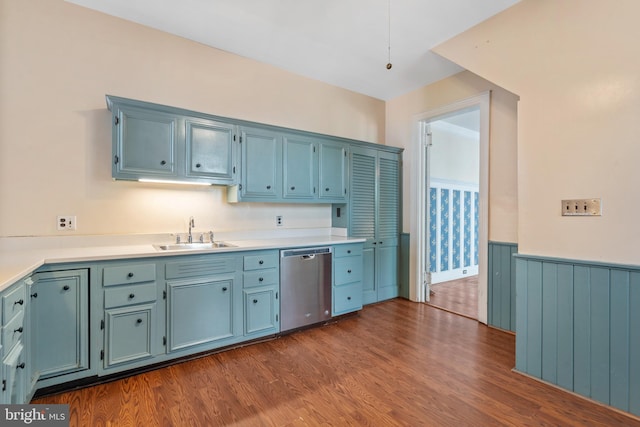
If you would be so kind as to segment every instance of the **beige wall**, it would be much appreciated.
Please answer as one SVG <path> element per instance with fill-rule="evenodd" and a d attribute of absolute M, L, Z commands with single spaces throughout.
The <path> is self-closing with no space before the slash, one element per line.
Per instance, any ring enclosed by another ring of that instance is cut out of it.
<path fill-rule="evenodd" d="M 414 130 L 415 116 L 491 90 L 489 159 L 489 240 L 504 242 L 518 242 L 517 227 L 517 165 L 516 161 L 517 115 L 517 96 L 469 72 L 465 71 L 387 102 L 386 122 L 387 140 L 391 145 L 404 147 L 404 195 L 403 224 L 405 232 L 409 232 L 415 213 L 410 204 L 415 193 L 414 184 L 418 178 L 412 159 L 418 154 L 418 143 Z"/>
<path fill-rule="evenodd" d="M 112 181 L 110 177 L 111 140 L 110 117 L 103 97 L 108 94 L 154 102 L 220 115 L 379 143 L 384 143 L 385 102 L 285 72 L 279 69 L 58 0 L 0 0 L 0 236 L 69 234 L 55 230 L 56 214 L 75 214 L 78 218 L 78 234 L 148 233 L 182 231 L 190 215 L 195 215 L 198 228 L 223 230 L 275 228 L 275 215 L 284 215 L 285 227 L 330 227 L 330 209 L 327 205 L 309 206 L 254 204 L 227 205 L 224 188 L 176 188 Z"/>
<path fill-rule="evenodd" d="M 515 6 L 437 47 L 436 52 L 520 96 L 518 120 L 518 240 L 520 253 L 575 259 L 631 264 L 640 264 L 638 214 L 640 201 L 636 195 L 640 174 L 638 163 L 640 156 L 640 57 L 638 53 L 640 2 L 633 0 L 620 0 L 612 3 L 598 0 L 524 0 Z M 601 197 L 603 204 L 603 217 L 561 217 L 560 199 Z"/>

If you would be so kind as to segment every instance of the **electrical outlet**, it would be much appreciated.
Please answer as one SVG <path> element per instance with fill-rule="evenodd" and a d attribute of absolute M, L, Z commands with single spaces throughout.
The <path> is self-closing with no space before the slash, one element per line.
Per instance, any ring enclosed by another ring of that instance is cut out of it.
<path fill-rule="evenodd" d="M 580 199 L 562 200 L 562 216 L 602 216 L 601 199 L 597 199 Z"/>
<path fill-rule="evenodd" d="M 283 224 L 283 217 L 279 215 L 280 216 L 276 216 L 276 226 L 282 226 Z"/>
<path fill-rule="evenodd" d="M 57 219 L 57 230 L 76 230 L 76 216 L 74 215 L 67 215 L 65 216 L 58 216 Z"/>

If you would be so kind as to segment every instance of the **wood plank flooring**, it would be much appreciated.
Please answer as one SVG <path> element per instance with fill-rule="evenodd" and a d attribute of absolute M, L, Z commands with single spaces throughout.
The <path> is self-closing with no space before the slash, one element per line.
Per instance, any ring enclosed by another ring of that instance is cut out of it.
<path fill-rule="evenodd" d="M 474 319 L 478 319 L 478 298 L 477 294 L 478 284 L 478 276 L 474 275 L 460 279 L 435 284 L 431 286 L 431 296 L 428 304 L 458 314 Z"/>
<path fill-rule="evenodd" d="M 514 360 L 514 335 L 483 326 L 473 320 L 422 304 L 397 299 L 365 307 L 359 315 L 326 326 L 299 332 L 270 341 L 209 356 L 109 383 L 39 399 L 33 403 L 70 404 L 71 426 L 435 426 L 640 426 L 640 421 L 513 372 Z"/>

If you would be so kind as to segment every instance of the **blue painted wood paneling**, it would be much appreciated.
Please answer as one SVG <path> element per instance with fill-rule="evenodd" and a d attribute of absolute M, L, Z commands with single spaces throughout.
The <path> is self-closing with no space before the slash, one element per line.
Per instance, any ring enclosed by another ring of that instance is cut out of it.
<path fill-rule="evenodd" d="M 530 261 L 527 270 L 527 290 L 526 295 L 528 308 L 527 313 L 527 371 L 529 374 L 539 378 L 541 377 L 542 358 L 542 348 L 540 344 L 542 341 L 542 325 L 539 318 L 542 311 L 542 262 Z"/>
<path fill-rule="evenodd" d="M 546 258 L 516 254 L 516 369 L 574 392 L 636 415 L 640 415 L 640 267 Z"/>
<path fill-rule="evenodd" d="M 640 319 L 640 272 L 630 272 L 629 297 L 629 412 L 640 416 Z"/>
<path fill-rule="evenodd" d="M 517 244 L 511 243 L 489 242 L 488 257 L 489 270 L 488 275 L 488 324 L 506 330 L 515 331 L 516 316 L 515 311 L 515 259 L 513 256 L 517 251 Z"/>
<path fill-rule="evenodd" d="M 528 266 L 528 261 L 524 259 L 516 258 L 516 362 L 516 370 L 527 373 L 527 323 L 528 307 L 526 293 L 527 288 Z"/>
<path fill-rule="evenodd" d="M 629 402 L 629 331 L 630 327 L 629 320 L 629 281 L 630 275 L 629 271 L 611 270 L 611 287 L 610 306 L 615 309 L 611 311 L 610 324 L 611 335 L 610 340 L 610 376 L 611 382 L 610 387 L 610 405 L 617 407 L 627 407 Z"/>
<path fill-rule="evenodd" d="M 574 354 L 573 343 L 574 339 L 573 332 L 573 323 L 574 307 L 573 300 L 574 288 L 573 267 L 570 265 L 559 264 L 557 267 L 557 296 L 558 300 L 557 305 L 558 309 L 557 318 L 557 336 L 558 340 L 557 351 L 557 369 L 556 376 L 558 385 L 567 389 L 573 390 L 573 362 Z"/>
<path fill-rule="evenodd" d="M 542 379 L 549 382 L 554 383 L 557 381 L 557 368 L 558 322 L 557 318 L 558 314 L 558 309 L 557 305 L 558 301 L 557 295 L 558 275 L 558 268 L 557 264 L 543 263 L 542 293 L 542 347 L 544 350 L 542 354 Z"/>

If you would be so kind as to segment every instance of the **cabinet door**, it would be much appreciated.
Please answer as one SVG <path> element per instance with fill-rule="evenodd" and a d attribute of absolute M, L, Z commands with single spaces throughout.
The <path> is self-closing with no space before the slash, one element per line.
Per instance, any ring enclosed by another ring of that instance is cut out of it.
<path fill-rule="evenodd" d="M 24 348 L 22 343 L 18 343 L 9 354 L 5 356 L 2 367 L 4 372 L 2 383 L 1 394 L 2 398 L 0 403 L 11 404 L 25 404 L 26 397 L 25 392 L 25 370 L 26 366 Z"/>
<path fill-rule="evenodd" d="M 399 291 L 398 286 L 398 247 L 397 242 L 388 241 L 390 242 L 381 241 L 376 249 L 376 261 L 377 297 L 377 301 L 380 301 L 396 297 Z"/>
<path fill-rule="evenodd" d="M 155 356 L 155 320 L 156 304 L 141 305 L 118 309 L 105 310 L 106 319 L 104 366 L 106 368 L 133 362 Z"/>
<path fill-rule="evenodd" d="M 347 194 L 347 183 L 346 179 L 347 163 L 347 150 L 345 146 L 337 144 L 327 143 L 319 143 L 319 182 L 318 195 L 320 199 L 327 199 L 327 201 L 340 202 L 346 200 Z"/>
<path fill-rule="evenodd" d="M 377 292 L 376 269 L 376 254 L 375 249 L 371 246 L 365 245 L 362 253 L 363 259 L 362 284 L 363 294 L 363 304 L 368 304 L 376 302 L 378 301 Z"/>
<path fill-rule="evenodd" d="M 130 107 L 119 107 L 114 113 L 114 134 L 115 154 L 113 172 L 113 177 L 129 179 L 146 176 L 167 178 L 177 176 L 175 155 L 178 127 L 178 117 L 169 114 Z"/>
<path fill-rule="evenodd" d="M 70 270 L 57 272 L 37 273 L 37 283 L 31 287 L 30 294 L 31 305 L 30 310 L 31 327 L 29 331 L 31 346 L 30 350 L 35 370 L 39 370 L 41 378 L 68 373 L 88 368 L 88 270 Z"/>
<path fill-rule="evenodd" d="M 244 291 L 245 309 L 245 335 L 271 332 L 276 334 L 278 319 L 278 304 L 276 296 L 276 288 L 272 287 L 268 288 L 263 287 Z"/>
<path fill-rule="evenodd" d="M 351 193 L 349 223 L 350 221 L 349 232 L 351 236 L 365 238 L 372 242 L 375 237 L 376 223 L 375 224 L 376 204 L 376 150 L 357 148 L 353 148 L 351 155 Z"/>
<path fill-rule="evenodd" d="M 187 118 L 185 122 L 187 159 L 187 176 L 192 177 L 209 179 L 211 183 L 230 184 L 235 181 L 235 153 L 234 148 L 235 126 L 226 123 L 204 120 L 192 120 Z"/>
<path fill-rule="evenodd" d="M 283 197 L 293 199 L 311 199 L 315 198 L 316 186 L 315 178 L 316 174 L 316 144 L 312 141 L 291 136 L 285 136 L 283 140 L 283 158 L 284 162 L 283 179 L 284 183 L 283 188 Z"/>
<path fill-rule="evenodd" d="M 400 231 L 400 187 L 399 160 L 396 155 L 391 153 L 381 152 L 379 155 L 379 162 L 378 207 L 376 236 L 378 240 L 389 239 L 398 239 Z"/>
<path fill-rule="evenodd" d="M 241 132 L 242 136 L 242 187 L 241 192 L 243 197 L 251 197 L 261 199 L 276 199 L 281 196 L 280 187 L 280 172 L 281 164 L 279 160 L 281 151 L 281 141 L 276 133 L 265 130 L 248 128 L 243 128 Z"/>
<path fill-rule="evenodd" d="M 201 344 L 213 342 L 234 336 L 233 323 L 233 307 L 234 275 L 229 275 L 215 276 L 215 279 L 203 279 L 191 281 L 168 282 L 168 351 L 172 352 Z"/>

